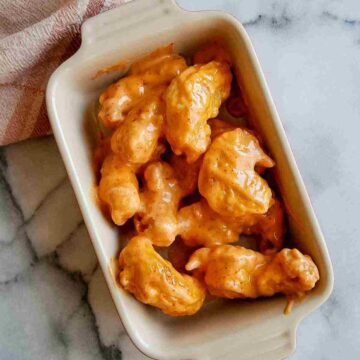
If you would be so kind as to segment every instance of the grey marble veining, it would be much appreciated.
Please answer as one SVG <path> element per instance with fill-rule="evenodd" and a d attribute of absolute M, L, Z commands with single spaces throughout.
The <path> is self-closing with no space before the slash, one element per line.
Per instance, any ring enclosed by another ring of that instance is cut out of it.
<path fill-rule="evenodd" d="M 358 300 L 360 293 L 360 274 L 357 267 L 360 254 L 359 230 L 360 200 L 360 1 L 305 0 L 264 0 L 203 0 L 199 1 L 179 0 L 180 5 L 189 9 L 223 9 L 237 16 L 245 25 L 253 42 L 325 236 L 334 266 L 335 278 L 334 292 L 327 303 L 303 321 L 299 327 L 297 350 L 291 360 L 317 360 L 360 359 L 360 306 Z M 146 359 L 134 347 L 125 333 L 108 292 L 53 138 L 47 137 L 5 147 L 0 150 L 0 360 L 25 359 Z"/>

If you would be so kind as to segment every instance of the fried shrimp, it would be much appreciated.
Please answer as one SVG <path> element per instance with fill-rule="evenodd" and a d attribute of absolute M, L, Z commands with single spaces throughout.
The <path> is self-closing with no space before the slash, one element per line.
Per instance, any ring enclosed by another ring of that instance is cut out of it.
<path fill-rule="evenodd" d="M 221 245 L 211 248 L 203 248 L 195 251 L 186 265 L 187 271 L 192 271 L 196 269 L 202 273 L 206 285 L 209 292 L 213 295 L 232 299 L 235 298 L 255 298 L 263 296 L 271 296 L 277 293 L 282 293 L 288 296 L 297 297 L 303 296 L 306 292 L 311 290 L 319 279 L 319 273 L 315 264 L 309 256 L 302 254 L 298 249 L 284 249 L 273 255 L 264 255 L 255 251 L 238 246 L 226 245 Z"/>
<path fill-rule="evenodd" d="M 108 206 L 113 222 L 117 225 L 122 225 L 138 211 L 140 207 L 139 187 L 137 179 L 133 169 L 128 164 L 124 163 L 120 157 L 110 153 L 105 159 L 101 169 L 101 178 L 98 189 L 99 198 Z"/>
<path fill-rule="evenodd" d="M 117 127 L 121 123 L 122 123 L 129 112 L 143 97 L 150 94 L 156 87 L 168 85 L 174 77 L 178 75 L 187 67 L 185 59 L 173 52 L 173 44 L 157 49 L 157 50 L 134 63 L 129 70 L 129 75 L 122 78 L 107 88 L 101 95 L 99 99 L 100 109 L 98 116 L 105 126 L 111 128 Z"/>
<path fill-rule="evenodd" d="M 217 116 L 221 105 L 229 95 L 232 76 L 228 64 L 213 61 L 206 64 L 199 64 L 188 68 L 173 80 L 168 88 L 165 96 L 166 104 L 166 118 L 165 135 L 172 148 L 173 152 L 177 155 L 185 154 L 188 163 L 196 161 L 206 150 L 210 142 L 210 128 L 206 121 Z"/>
<path fill-rule="evenodd" d="M 157 162 L 151 164 L 145 169 L 144 176 L 145 185 L 143 190 L 140 195 L 140 207 L 135 216 L 135 227 L 139 233 L 149 237 L 154 241 L 154 245 L 159 246 L 169 246 L 175 239 L 178 230 L 177 213 L 179 202 L 183 193 L 175 173 L 171 166 L 164 162 Z"/>
<path fill-rule="evenodd" d="M 269 253 L 278 251 L 282 248 L 285 234 L 285 225 L 283 209 L 279 199 L 274 199 L 272 204 L 267 213 L 263 214 L 251 214 L 245 215 L 239 218 L 227 218 L 223 217 L 210 208 L 205 199 L 201 199 L 200 201 L 184 207 L 179 210 L 178 215 L 178 232 L 184 242 L 188 246 L 202 246 L 209 247 L 236 242 L 241 234 L 252 235 L 257 235 L 259 248 L 262 253 Z"/>
<path fill-rule="evenodd" d="M 206 292 L 204 286 L 194 277 L 180 273 L 172 266 L 170 262 L 162 258 L 154 249 L 151 240 L 143 236 L 137 236 L 132 238 L 120 254 L 119 261 L 120 273 L 119 278 L 121 286 L 126 290 L 133 294 L 139 301 L 156 307 L 160 309 L 166 314 L 173 316 L 180 316 L 191 315 L 197 312 L 201 307 L 204 301 Z"/>
<path fill-rule="evenodd" d="M 152 94 L 148 96 L 132 109 L 126 117 L 123 123 L 116 129 L 111 138 L 111 145 L 112 151 L 120 156 L 125 161 L 134 164 L 145 164 L 151 159 L 157 147 L 159 139 L 163 136 L 163 130 L 165 111 L 165 105 L 161 96 L 166 87 L 161 87 L 154 90 Z"/>
<path fill-rule="evenodd" d="M 200 170 L 198 184 L 200 193 L 206 198 L 211 208 L 218 213 L 226 217 L 233 218 L 239 218 L 248 214 L 263 214 L 267 212 L 271 203 L 272 193 L 268 184 L 254 169 L 255 165 L 260 165 L 264 167 L 271 167 L 275 164 L 267 154 L 262 150 L 256 137 L 249 132 L 241 128 L 238 128 L 224 133 L 215 138 L 204 157 Z"/>

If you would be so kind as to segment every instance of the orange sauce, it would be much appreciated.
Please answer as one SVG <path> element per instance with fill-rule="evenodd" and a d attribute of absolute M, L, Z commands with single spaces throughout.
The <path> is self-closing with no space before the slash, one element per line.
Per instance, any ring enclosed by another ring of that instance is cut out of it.
<path fill-rule="evenodd" d="M 122 71 L 126 69 L 129 63 L 127 60 L 121 60 L 116 63 L 103 68 L 97 71 L 93 77 L 91 79 L 93 80 L 99 78 L 99 77 L 112 72 L 118 71 Z"/>

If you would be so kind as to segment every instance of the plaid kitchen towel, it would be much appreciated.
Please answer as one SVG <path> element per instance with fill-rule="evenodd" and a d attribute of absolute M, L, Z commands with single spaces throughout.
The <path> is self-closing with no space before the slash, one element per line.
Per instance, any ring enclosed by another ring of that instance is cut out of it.
<path fill-rule="evenodd" d="M 60 64 L 74 53 L 80 47 L 80 27 L 84 20 L 99 13 L 117 6 L 130 0 L 0 0 L 0 146 L 32 137 L 51 133 L 46 111 L 45 96 L 46 85 L 51 74 Z"/>

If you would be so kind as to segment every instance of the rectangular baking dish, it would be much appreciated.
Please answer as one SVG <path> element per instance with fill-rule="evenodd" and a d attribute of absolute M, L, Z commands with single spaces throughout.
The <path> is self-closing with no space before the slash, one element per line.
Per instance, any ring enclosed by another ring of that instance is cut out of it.
<path fill-rule="evenodd" d="M 82 44 L 78 52 L 55 71 L 49 82 L 46 95 L 49 116 L 55 136 L 81 209 L 99 261 L 115 304 L 124 325 L 134 344 L 145 354 L 156 359 L 172 360 L 197 359 L 280 359 L 287 357 L 295 348 L 296 328 L 300 320 L 323 303 L 331 293 L 333 282 L 332 268 L 324 240 L 300 175 L 250 40 L 241 24 L 234 18 L 226 13 L 215 11 L 187 12 L 181 9 L 171 0 L 137 0 L 87 20 L 82 27 Z M 112 264 L 119 251 L 119 232 L 105 220 L 94 199 L 93 194 L 95 180 L 92 165 L 92 144 L 87 129 L 87 124 L 90 110 L 102 90 L 122 73 L 115 73 L 93 79 L 94 74 L 100 69 L 113 64 L 121 59 L 132 60 L 163 45 L 173 42 L 177 51 L 183 54 L 189 54 L 207 39 L 215 37 L 222 38 L 232 53 L 235 64 L 237 78 L 244 92 L 252 114 L 253 124 L 260 133 L 277 165 L 276 175 L 280 191 L 288 211 L 290 240 L 304 252 L 311 255 L 320 269 L 321 279 L 314 290 L 286 316 L 282 314 L 286 301 L 283 297 L 246 302 L 228 301 L 217 301 L 209 303 L 195 316 L 184 318 L 170 318 L 156 310 L 140 303 L 116 285 Z"/>

